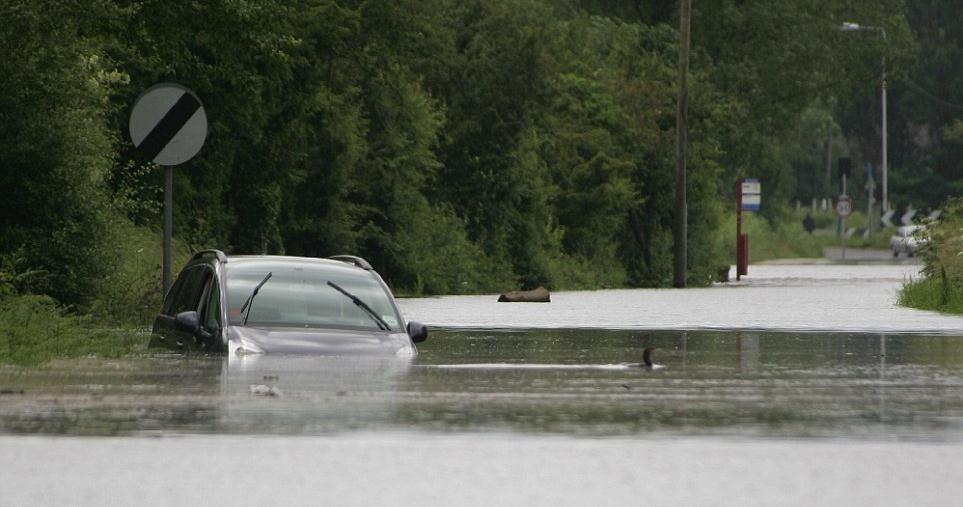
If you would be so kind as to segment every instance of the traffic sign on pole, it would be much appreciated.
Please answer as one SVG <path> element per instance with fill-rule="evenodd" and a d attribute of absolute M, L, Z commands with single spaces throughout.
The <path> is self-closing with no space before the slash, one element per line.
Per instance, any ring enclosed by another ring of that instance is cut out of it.
<path fill-rule="evenodd" d="M 914 217 L 917 213 L 917 210 L 913 209 L 912 206 L 908 206 L 906 213 L 901 216 L 900 220 L 903 225 L 912 225 Z"/>
<path fill-rule="evenodd" d="M 187 161 L 198 153 L 203 145 L 207 134 L 207 117 L 202 103 L 192 91 L 180 85 L 172 83 L 160 83 L 146 90 L 137 100 L 132 109 L 129 124 L 129 132 L 133 143 L 144 158 L 163 166 L 175 166 Z"/>
<path fill-rule="evenodd" d="M 893 227 L 894 225 L 890 220 L 895 213 L 895 209 L 890 209 L 884 213 L 881 217 L 881 222 L 884 227 Z"/>
<path fill-rule="evenodd" d="M 758 179 L 745 178 L 742 179 L 740 184 L 741 200 L 741 211 L 759 211 L 761 207 L 761 184 Z"/>
<path fill-rule="evenodd" d="M 841 217 L 841 218 L 845 218 L 851 215 L 853 211 L 853 203 L 850 197 L 846 195 L 840 195 L 836 203 L 835 208 L 837 215 Z"/>
<path fill-rule="evenodd" d="M 200 99 L 190 89 L 174 83 L 159 83 L 146 90 L 134 103 L 129 120 L 129 131 L 131 140 L 143 158 L 156 163 L 164 167 L 164 222 L 162 283 L 166 295 L 171 285 L 172 197 L 172 167 L 183 163 L 195 156 L 204 144 L 208 128 L 206 114 Z"/>

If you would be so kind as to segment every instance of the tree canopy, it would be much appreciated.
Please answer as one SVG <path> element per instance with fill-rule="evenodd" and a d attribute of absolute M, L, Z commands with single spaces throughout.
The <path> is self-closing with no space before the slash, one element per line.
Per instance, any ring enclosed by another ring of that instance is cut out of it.
<path fill-rule="evenodd" d="M 412 293 L 461 293 L 545 285 L 554 289 L 669 285 L 671 278 L 677 23 L 675 2 L 576 0 L 285 0 L 36 2 L 0 0 L 0 43 L 6 50 L 0 65 L 0 167 L 5 199 L 0 202 L 0 268 L 20 291 L 47 293 L 69 304 L 84 305 L 117 258 L 112 254 L 128 225 L 158 229 L 161 172 L 139 157 L 126 135 L 127 116 L 137 95 L 159 81 L 179 82 L 198 93 L 210 119 L 210 133 L 201 155 L 175 170 L 175 234 L 192 248 L 215 247 L 234 253 L 278 253 L 317 256 L 350 253 L 367 257 L 394 287 Z M 774 220 L 790 200 L 832 195 L 822 162 L 828 132 L 857 160 L 878 163 L 877 91 L 884 62 L 892 88 L 892 194 L 919 205 L 962 190 L 963 70 L 959 63 L 961 8 L 949 0 L 722 1 L 694 2 L 689 179 L 689 283 L 705 285 L 728 260 L 718 248 L 736 177 L 751 176 L 764 180 L 766 215 Z M 838 30 L 846 20 L 886 30 L 886 38 Z"/>

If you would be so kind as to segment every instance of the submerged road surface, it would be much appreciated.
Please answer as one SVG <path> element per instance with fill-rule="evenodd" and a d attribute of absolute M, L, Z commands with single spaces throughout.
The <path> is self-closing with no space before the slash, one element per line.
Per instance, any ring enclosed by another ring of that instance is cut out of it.
<path fill-rule="evenodd" d="M 907 309 L 896 305 L 897 291 L 907 281 L 919 276 L 919 266 L 902 264 L 837 265 L 813 264 L 809 265 L 770 265 L 750 266 L 749 275 L 741 281 L 715 285 L 706 288 L 579 291 L 552 293 L 552 303 L 497 303 L 497 296 L 454 296 L 399 300 L 403 312 L 410 319 L 448 328 L 599 328 L 622 329 L 745 329 L 803 331 L 849 331 L 899 333 L 963 334 L 963 317 Z"/>

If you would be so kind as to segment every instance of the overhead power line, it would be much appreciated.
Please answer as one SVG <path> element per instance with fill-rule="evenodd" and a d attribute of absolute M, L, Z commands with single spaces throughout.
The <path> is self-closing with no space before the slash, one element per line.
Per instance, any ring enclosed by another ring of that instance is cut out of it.
<path fill-rule="evenodd" d="M 909 78 L 906 77 L 902 79 L 909 84 L 915 91 L 929 99 L 944 106 L 959 110 L 963 110 L 963 105 L 952 103 L 945 100 L 929 92 Z"/>

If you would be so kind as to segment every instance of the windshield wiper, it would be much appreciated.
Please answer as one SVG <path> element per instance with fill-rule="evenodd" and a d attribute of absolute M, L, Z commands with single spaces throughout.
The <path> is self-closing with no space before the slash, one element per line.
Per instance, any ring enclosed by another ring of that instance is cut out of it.
<path fill-rule="evenodd" d="M 354 304 L 363 309 L 378 325 L 379 329 L 386 330 L 390 330 L 390 326 L 369 306 L 363 301 L 356 296 L 352 294 L 333 282 L 329 281 L 326 283 L 352 300 Z"/>
<path fill-rule="evenodd" d="M 250 295 L 242 306 L 240 312 L 244 313 L 245 309 L 247 309 L 242 325 L 246 325 L 248 318 L 250 314 L 250 306 L 252 305 L 254 297 L 258 294 L 258 292 L 263 285 L 272 277 L 273 272 L 269 272 L 254 289 Z"/>

